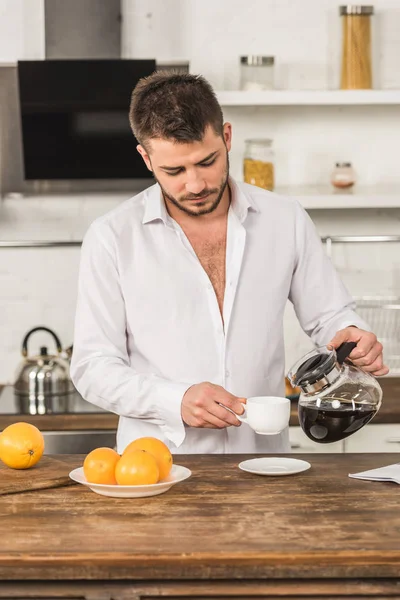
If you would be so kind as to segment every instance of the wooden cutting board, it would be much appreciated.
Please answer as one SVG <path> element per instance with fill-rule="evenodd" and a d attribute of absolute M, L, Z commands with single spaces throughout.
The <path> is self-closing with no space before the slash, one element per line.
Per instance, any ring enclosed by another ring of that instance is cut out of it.
<path fill-rule="evenodd" d="M 43 455 L 39 462 L 33 468 L 20 470 L 16 469 L 12 469 L 0 462 L 0 496 L 3 495 L 65 486 L 76 485 L 69 477 L 69 472 L 74 468 L 80 466 L 78 458 L 76 465 L 71 466 L 71 460 L 63 462 L 62 457 L 54 458 Z"/>

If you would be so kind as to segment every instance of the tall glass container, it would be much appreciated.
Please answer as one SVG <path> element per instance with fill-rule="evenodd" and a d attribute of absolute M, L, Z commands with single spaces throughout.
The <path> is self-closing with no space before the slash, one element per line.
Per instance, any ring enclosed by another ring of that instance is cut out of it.
<path fill-rule="evenodd" d="M 373 87 L 371 35 L 371 19 L 374 12 L 374 6 L 346 5 L 340 7 L 340 14 L 342 18 L 342 52 L 341 75 L 341 89 L 370 89 Z"/>
<path fill-rule="evenodd" d="M 271 139 L 247 139 L 245 143 L 244 162 L 243 166 L 244 170 L 244 182 L 266 189 L 270 191 L 274 190 L 274 156 Z"/>

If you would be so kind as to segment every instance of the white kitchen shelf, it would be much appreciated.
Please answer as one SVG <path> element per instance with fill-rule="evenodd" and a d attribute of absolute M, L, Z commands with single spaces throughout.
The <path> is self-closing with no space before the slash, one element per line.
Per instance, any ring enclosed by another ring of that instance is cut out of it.
<path fill-rule="evenodd" d="M 400 185 L 385 185 L 359 187 L 358 186 L 346 191 L 337 191 L 331 186 L 296 186 L 280 187 L 275 190 L 275 192 L 282 195 L 293 196 L 307 209 L 347 209 L 362 208 L 366 209 L 379 208 L 400 208 Z"/>
<path fill-rule="evenodd" d="M 273 90 L 269 91 L 217 91 L 218 100 L 222 106 L 263 106 L 296 105 L 400 105 L 400 90 L 295 90 Z"/>

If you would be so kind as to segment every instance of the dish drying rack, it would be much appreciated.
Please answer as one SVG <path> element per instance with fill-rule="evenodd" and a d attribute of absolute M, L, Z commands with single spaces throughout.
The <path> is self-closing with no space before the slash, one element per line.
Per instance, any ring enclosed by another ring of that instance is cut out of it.
<path fill-rule="evenodd" d="M 384 360 L 390 371 L 389 375 L 394 376 L 400 376 L 400 296 L 384 296 L 365 295 L 354 297 L 357 307 L 357 312 L 369 325 L 384 347 Z M 390 236 L 333 236 L 322 238 L 326 245 L 326 250 L 329 256 L 332 256 L 332 244 L 339 243 L 400 242 L 400 236 L 392 235 Z"/>
<path fill-rule="evenodd" d="M 400 376 L 400 297 L 383 297 L 363 296 L 361 297 L 355 297 L 357 308 L 357 312 L 370 326 L 372 330 L 377 336 L 384 348 L 384 361 L 390 370 L 390 375 L 395 376 Z"/>

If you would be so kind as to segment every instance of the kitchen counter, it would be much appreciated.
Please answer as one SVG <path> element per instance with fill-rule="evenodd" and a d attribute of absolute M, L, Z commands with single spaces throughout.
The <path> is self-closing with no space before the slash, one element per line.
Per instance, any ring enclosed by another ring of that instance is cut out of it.
<path fill-rule="evenodd" d="M 121 599 L 210 597 L 214 598 L 323 597 L 400 597 L 400 513 L 398 509 L 399 487 L 395 483 L 353 480 L 347 474 L 398 462 L 398 454 L 359 454 L 355 455 L 300 455 L 313 466 L 308 471 L 288 477 L 264 477 L 242 472 L 236 465 L 247 456 L 231 455 L 178 456 L 175 461 L 192 469 L 192 477 L 159 496 L 140 499 L 119 499 L 100 496 L 77 484 L 59 488 L 39 490 L 1 496 L 0 598 L 25 597 L 24 593 L 45 597 Z M 58 477 L 83 464 L 83 456 L 56 456 Z M 39 477 L 40 462 L 36 468 L 24 473 L 28 477 Z"/>
<path fill-rule="evenodd" d="M 113 431 L 117 429 L 119 417 L 115 414 L 104 410 L 86 401 L 76 392 L 71 395 L 68 404 L 68 412 L 57 412 L 40 415 L 32 415 L 21 411 L 18 400 L 14 397 L 14 391 L 12 386 L 0 386 L 0 430 L 17 421 L 23 421 L 28 422 L 34 425 L 44 432 L 49 431 L 88 431 L 92 430 Z"/>
<path fill-rule="evenodd" d="M 78 401 L 79 407 L 78 411 L 66 413 L 39 415 L 17 414 L 14 409 L 5 412 L 1 399 L 2 395 L 1 391 L 10 390 L 10 386 L 0 386 L 0 431 L 9 425 L 19 420 L 34 424 L 42 431 L 67 431 L 92 430 L 115 431 L 118 426 L 118 415 L 105 411 L 81 399 Z M 383 390 L 383 400 L 381 409 L 371 422 L 371 425 L 381 423 L 400 423 L 400 377 L 393 378 L 387 377 L 379 380 Z M 297 401 L 292 401 L 290 425 L 295 426 L 299 425 L 297 413 Z"/>

